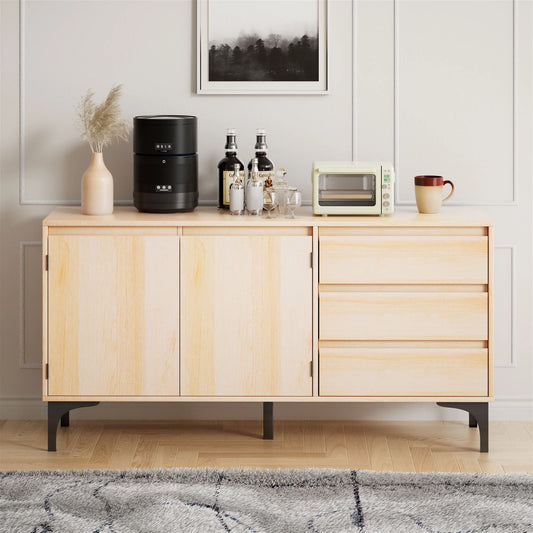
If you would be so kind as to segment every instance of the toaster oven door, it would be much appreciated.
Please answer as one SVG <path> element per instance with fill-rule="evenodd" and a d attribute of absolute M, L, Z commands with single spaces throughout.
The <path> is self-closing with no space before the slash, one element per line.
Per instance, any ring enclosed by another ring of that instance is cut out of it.
<path fill-rule="evenodd" d="M 332 213 L 338 210 L 334 208 L 342 208 L 342 212 L 362 213 L 360 214 L 373 213 L 381 213 L 381 208 L 380 204 L 381 198 L 381 177 L 378 172 L 365 171 L 363 172 L 339 173 L 320 173 L 318 177 L 318 205 L 327 208 L 331 208 Z"/>

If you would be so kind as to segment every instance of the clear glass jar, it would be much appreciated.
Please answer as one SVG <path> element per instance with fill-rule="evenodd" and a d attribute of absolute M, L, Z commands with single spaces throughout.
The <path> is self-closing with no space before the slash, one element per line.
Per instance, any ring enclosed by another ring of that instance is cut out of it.
<path fill-rule="evenodd" d="M 287 193 L 289 188 L 288 183 L 285 177 L 287 172 L 284 168 L 281 168 L 276 171 L 275 175 L 273 188 L 276 193 L 278 207 L 278 211 L 283 217 L 286 213 L 286 201 Z"/>

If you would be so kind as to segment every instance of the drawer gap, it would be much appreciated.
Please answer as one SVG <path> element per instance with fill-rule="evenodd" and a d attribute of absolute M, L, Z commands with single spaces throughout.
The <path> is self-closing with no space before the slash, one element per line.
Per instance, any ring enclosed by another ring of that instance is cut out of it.
<path fill-rule="evenodd" d="M 470 292 L 483 293 L 488 292 L 488 284 L 449 284 L 443 283 L 441 284 L 344 284 L 319 284 L 319 293 L 346 292 L 393 292 L 397 293 L 416 292 L 430 293 L 431 292 L 440 292 L 463 293 Z"/>
<path fill-rule="evenodd" d="M 403 349 L 408 348 L 419 349 L 428 348 L 426 349 L 444 348 L 457 349 L 455 348 L 488 349 L 488 341 L 484 340 L 438 340 L 434 341 L 416 340 L 319 340 L 319 350 L 324 349 L 361 349 L 382 348 L 389 349 L 398 348 Z"/>
<path fill-rule="evenodd" d="M 376 237 L 383 236 L 401 235 L 406 236 L 469 236 L 488 236 L 488 227 L 320 227 L 320 237 L 325 236 L 372 236 Z"/>

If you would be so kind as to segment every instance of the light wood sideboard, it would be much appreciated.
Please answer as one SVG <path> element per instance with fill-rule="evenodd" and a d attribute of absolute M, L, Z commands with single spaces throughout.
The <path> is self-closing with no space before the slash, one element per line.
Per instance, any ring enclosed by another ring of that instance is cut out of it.
<path fill-rule="evenodd" d="M 488 402 L 493 400 L 492 307 L 492 223 L 486 216 L 461 208 L 444 208 L 441 215 L 419 215 L 413 208 L 384 217 L 313 216 L 309 208 L 302 208 L 297 219 L 237 217 L 206 207 L 184 214 L 146 214 L 125 206 L 109 216 L 83 216 L 78 208 L 58 208 L 43 221 L 43 400 L 48 402 L 48 448 L 55 451 L 57 425 L 69 425 L 69 410 L 106 401 L 251 401 L 264 403 L 264 438 L 273 438 L 273 402 L 431 402 L 468 411 L 470 427 L 480 427 L 480 451 L 488 451 Z"/>

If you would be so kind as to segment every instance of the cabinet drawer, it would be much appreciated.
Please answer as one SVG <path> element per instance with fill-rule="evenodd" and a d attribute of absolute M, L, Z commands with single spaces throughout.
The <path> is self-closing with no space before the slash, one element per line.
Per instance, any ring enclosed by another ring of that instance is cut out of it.
<path fill-rule="evenodd" d="M 422 293 L 389 292 L 385 293 L 321 291 L 319 303 L 319 338 L 326 340 L 486 340 L 488 326 L 487 309 L 488 302 L 486 293 L 452 293 L 444 292 Z"/>
<path fill-rule="evenodd" d="M 382 349 L 329 348 L 320 350 L 319 383 L 319 395 L 324 396 L 486 396 L 488 392 L 487 349 L 434 348 Z"/>
<path fill-rule="evenodd" d="M 488 242 L 485 236 L 375 236 L 321 235 L 319 243 L 320 263 L 320 282 L 335 284 L 365 283 L 378 284 L 442 284 L 488 284 Z"/>

